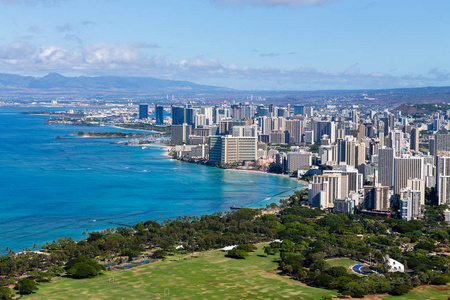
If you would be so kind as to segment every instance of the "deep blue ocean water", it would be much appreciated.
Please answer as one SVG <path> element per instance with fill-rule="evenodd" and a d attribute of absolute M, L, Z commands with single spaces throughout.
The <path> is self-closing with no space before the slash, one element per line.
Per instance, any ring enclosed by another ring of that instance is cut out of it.
<path fill-rule="evenodd" d="M 250 174 L 175 161 L 163 156 L 164 148 L 152 147 L 146 148 L 113 144 L 117 139 L 87 139 L 64 137 L 78 132 L 125 131 L 106 127 L 88 127 L 68 125 L 45 125 L 46 116 L 15 114 L 10 113 L 31 110 L 24 108 L 4 108 L 0 109 L 0 240 L 1 252 L 7 247 L 19 251 L 36 243 L 39 247 L 46 242 L 51 242 L 61 237 L 71 236 L 75 239 L 81 239 L 83 230 L 102 230 L 108 227 L 118 227 L 114 223 L 133 225 L 141 221 L 173 219 L 178 216 L 207 214 L 219 211 L 229 211 L 231 205 L 258 207 L 277 201 L 299 186 L 295 181 L 280 177 L 261 174 Z M 33 107 L 33 111 L 44 111 Z M 55 139 L 57 135 L 64 138 Z"/>

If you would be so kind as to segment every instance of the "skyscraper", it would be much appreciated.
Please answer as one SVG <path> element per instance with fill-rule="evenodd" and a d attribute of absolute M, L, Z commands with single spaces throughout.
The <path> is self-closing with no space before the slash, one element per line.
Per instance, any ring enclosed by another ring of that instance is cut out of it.
<path fill-rule="evenodd" d="M 414 127 L 411 132 L 410 143 L 410 149 L 415 151 L 419 151 L 419 130 L 415 127 Z"/>
<path fill-rule="evenodd" d="M 437 156 L 437 177 L 436 184 L 437 182 L 438 203 L 440 205 L 450 205 L 450 157 L 446 156 Z"/>
<path fill-rule="evenodd" d="M 390 148 L 383 148 L 378 150 L 379 152 L 379 165 L 378 169 L 379 171 L 379 175 L 378 179 L 381 186 L 385 186 L 392 187 L 394 183 L 394 179 L 393 175 L 394 169 L 394 149 Z"/>
<path fill-rule="evenodd" d="M 185 108 L 172 106 L 171 114 L 172 120 L 172 124 L 175 125 L 182 125 L 184 122 L 185 124 L 186 116 Z"/>
<path fill-rule="evenodd" d="M 155 108 L 155 113 L 156 125 L 162 125 L 164 122 L 164 108 L 162 106 L 156 105 Z"/>
<path fill-rule="evenodd" d="M 148 118 L 148 105 L 146 104 L 140 104 L 139 107 L 139 119 L 144 119 Z"/>
<path fill-rule="evenodd" d="M 294 105 L 294 115 L 304 115 L 304 106 L 302 105 Z"/>
<path fill-rule="evenodd" d="M 394 159 L 394 193 L 400 196 L 401 189 L 405 188 L 407 187 L 408 179 L 423 179 L 423 157 L 400 157 Z M 382 176 L 380 173 L 380 177 Z"/>

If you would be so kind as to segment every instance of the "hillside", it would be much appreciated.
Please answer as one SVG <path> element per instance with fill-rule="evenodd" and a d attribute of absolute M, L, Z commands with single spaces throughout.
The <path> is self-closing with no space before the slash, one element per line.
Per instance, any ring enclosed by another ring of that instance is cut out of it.
<path fill-rule="evenodd" d="M 394 109 L 394 111 L 400 111 L 405 114 L 428 114 L 433 113 L 439 111 L 445 111 L 450 109 L 450 105 L 439 103 L 422 104 L 406 103 L 401 104 L 401 105 Z"/>
<path fill-rule="evenodd" d="M 227 91 L 231 91 L 231 89 L 212 86 L 201 85 L 186 81 L 166 80 L 153 78 L 131 77 L 114 77 L 110 76 L 94 77 L 88 77 L 84 76 L 76 77 L 68 77 L 55 73 L 51 73 L 43 77 L 34 77 L 0 73 L 0 91 L 35 91 L 39 92 L 70 91 L 74 92 L 131 91 L 149 91 L 149 90 L 170 92 L 171 91 L 191 91 L 204 92 Z"/>

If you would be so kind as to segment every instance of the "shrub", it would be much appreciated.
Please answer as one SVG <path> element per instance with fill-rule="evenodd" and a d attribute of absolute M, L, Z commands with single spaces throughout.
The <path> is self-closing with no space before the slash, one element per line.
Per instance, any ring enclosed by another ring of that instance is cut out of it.
<path fill-rule="evenodd" d="M 98 271 L 92 266 L 88 264 L 84 263 L 77 263 L 71 267 L 67 272 L 74 278 L 78 279 L 87 278 L 93 277 L 98 275 Z"/>
<path fill-rule="evenodd" d="M 437 276 L 432 282 L 432 284 L 437 285 L 445 285 L 450 282 L 450 277 L 446 275 L 439 275 L 441 276 Z"/>
<path fill-rule="evenodd" d="M 229 257 L 239 259 L 246 259 L 244 258 L 248 256 L 248 253 L 246 251 L 237 249 L 238 248 L 235 248 L 229 251 L 228 252 L 226 256 Z"/>
<path fill-rule="evenodd" d="M 161 259 L 165 258 L 167 256 L 167 252 L 163 250 L 157 250 L 153 253 L 152 257 L 153 256 L 154 258 Z"/>
<path fill-rule="evenodd" d="M 81 279 L 82 278 L 87 278 L 97 276 L 101 270 L 105 270 L 105 266 L 98 264 L 95 260 L 82 256 L 78 257 L 70 260 L 66 263 L 65 268 L 69 274 L 75 278 Z"/>
<path fill-rule="evenodd" d="M 0 286 L 0 299 L 3 300 L 11 300 L 13 299 L 12 296 L 11 290 L 9 288 Z"/>
<path fill-rule="evenodd" d="M 36 282 L 30 279 L 19 279 L 15 287 L 16 290 L 18 290 L 20 295 L 27 295 L 31 294 L 38 289 Z"/>
<path fill-rule="evenodd" d="M 257 247 L 251 244 L 246 244 L 242 245 L 238 245 L 236 248 L 239 250 L 242 250 L 246 252 L 253 252 L 257 250 Z"/>
<path fill-rule="evenodd" d="M 337 267 L 332 267 L 326 270 L 326 273 L 336 278 L 347 275 L 348 273 L 346 268 L 342 266 L 335 266 Z"/>
<path fill-rule="evenodd" d="M 402 295 L 409 292 L 410 291 L 412 287 L 408 285 L 404 284 L 401 284 L 394 287 L 390 292 L 391 295 Z"/>
<path fill-rule="evenodd" d="M 323 287 L 330 287 L 331 284 L 333 280 L 333 277 L 327 274 L 324 273 L 318 276 L 314 279 L 314 283 L 318 286 Z"/>

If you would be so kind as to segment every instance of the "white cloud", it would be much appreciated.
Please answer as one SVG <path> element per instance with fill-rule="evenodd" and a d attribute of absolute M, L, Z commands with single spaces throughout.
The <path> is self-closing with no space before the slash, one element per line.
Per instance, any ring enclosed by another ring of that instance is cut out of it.
<path fill-rule="evenodd" d="M 139 43 L 100 43 L 86 46 L 77 50 L 72 50 L 62 46 L 44 46 L 37 48 L 27 43 L 18 42 L 8 45 L 0 46 L 0 72 L 10 72 L 31 75 L 42 75 L 49 72 L 58 72 L 63 74 L 96 76 L 100 75 L 150 77 L 185 80 L 237 88 L 258 89 L 331 89 L 400 87 L 449 84 L 450 77 L 445 70 L 433 69 L 426 74 L 410 74 L 402 76 L 394 76 L 384 73 L 363 73 L 358 64 L 354 64 L 339 72 L 332 72 L 322 71 L 312 68 L 299 67 L 288 69 L 261 67 L 257 68 L 245 66 L 240 66 L 234 63 L 223 64 L 218 58 L 195 57 L 171 62 L 165 57 L 148 54 L 158 45 Z"/>

